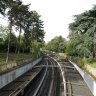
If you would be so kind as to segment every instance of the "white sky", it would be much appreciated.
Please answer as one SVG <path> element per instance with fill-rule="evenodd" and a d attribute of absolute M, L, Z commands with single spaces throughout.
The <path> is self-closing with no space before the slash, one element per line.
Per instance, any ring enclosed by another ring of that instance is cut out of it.
<path fill-rule="evenodd" d="M 49 41 L 56 36 L 62 35 L 65 38 L 67 38 L 69 32 L 68 28 L 68 24 L 72 22 L 73 20 L 72 21 L 73 17 L 72 16 L 83 12 L 92 8 L 94 3 L 94 5 L 96 4 L 96 0 L 21 0 L 25 3 L 23 4 L 27 4 L 31 3 L 30 10 L 35 10 L 42 16 L 41 18 L 44 22 L 44 29 L 46 33 L 45 36 L 45 40 L 46 42 Z M 4 23 L 4 21 L 1 21 L 0 23 Z"/>

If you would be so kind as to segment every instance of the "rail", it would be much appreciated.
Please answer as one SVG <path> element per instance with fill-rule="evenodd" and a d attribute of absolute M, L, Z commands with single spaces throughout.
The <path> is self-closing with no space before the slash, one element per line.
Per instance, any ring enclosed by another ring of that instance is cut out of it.
<path fill-rule="evenodd" d="M 48 67 L 47 68 L 48 64 L 48 61 L 47 64 L 46 69 L 44 75 L 45 76 L 43 76 L 41 81 L 38 86 L 34 94 L 32 95 L 35 96 L 36 96 L 44 80 L 47 73 Z"/>
<path fill-rule="evenodd" d="M 64 61 L 63 61 L 63 65 L 66 66 L 74 67 L 74 68 L 72 69 L 67 68 L 69 67 L 64 67 L 66 82 L 67 87 L 66 85 L 67 94 L 66 92 L 67 96 L 93 96 L 90 90 L 86 84 L 84 80 L 81 76 L 79 72 L 78 72 L 76 68 L 75 68 L 75 66 L 73 66 L 68 60 L 67 63 L 64 63 Z"/>
<path fill-rule="evenodd" d="M 68 96 L 66 94 L 66 85 L 65 74 L 60 64 L 61 63 L 56 62 L 58 61 L 52 57 L 48 56 L 51 58 L 57 63 L 60 69 L 62 76 L 64 89 L 64 96 Z"/>

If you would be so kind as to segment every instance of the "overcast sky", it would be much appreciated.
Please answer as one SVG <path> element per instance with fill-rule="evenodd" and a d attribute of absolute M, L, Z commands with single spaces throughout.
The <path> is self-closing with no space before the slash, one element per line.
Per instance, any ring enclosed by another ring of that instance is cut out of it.
<path fill-rule="evenodd" d="M 68 34 L 69 34 L 68 25 L 70 23 L 73 21 L 73 17 L 71 16 L 82 13 L 83 12 L 92 8 L 94 4 L 95 5 L 96 4 L 96 0 L 21 0 L 25 3 L 23 4 L 29 4 L 29 3 L 31 4 L 30 9 L 31 10 L 36 10 L 41 16 L 41 18 L 44 22 L 44 29 L 46 33 L 45 36 L 45 40 L 46 42 L 51 40 L 54 36 L 58 36 L 61 35 L 65 38 L 67 38 Z M 0 23 L 3 23 L 4 25 L 4 21 L 0 21 Z"/>

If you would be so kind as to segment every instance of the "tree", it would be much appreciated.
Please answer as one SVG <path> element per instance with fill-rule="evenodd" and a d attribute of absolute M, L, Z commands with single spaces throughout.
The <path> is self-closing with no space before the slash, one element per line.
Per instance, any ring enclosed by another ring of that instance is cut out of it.
<path fill-rule="evenodd" d="M 44 32 L 43 27 L 43 21 L 40 19 L 40 15 L 35 11 L 29 11 L 29 5 L 25 5 L 20 1 L 22 0 L 1 0 L 0 3 L 0 13 L 8 19 L 9 25 L 8 27 L 9 29 L 6 39 L 5 41 L 4 41 L 5 46 L 7 43 L 7 50 L 6 63 L 8 62 L 8 58 L 9 52 L 15 51 L 16 53 L 18 48 L 18 53 L 21 52 L 30 52 L 35 53 L 31 50 L 34 50 L 34 48 L 38 49 L 38 52 L 37 52 L 39 55 L 40 49 L 43 45 Z M 14 34 L 12 30 L 14 26 L 19 32 L 19 36 L 17 38 Z M 2 40 L 4 39 L 0 39 L 0 42 L 3 42 Z M 38 44 L 34 44 L 35 41 Z M 24 33 L 22 36 L 21 33 L 22 33 L 24 32 Z M 32 48 L 33 45 L 33 49 Z M 13 49 L 15 50 L 12 50 Z"/>
<path fill-rule="evenodd" d="M 10 33 L 8 33 L 6 38 L 5 41 L 5 45 L 7 45 L 9 41 L 9 34 L 10 34 L 10 47 L 10 52 L 14 52 L 15 53 L 17 42 L 17 38 L 13 32 L 11 34 Z M 5 46 L 6 48 L 8 47 L 6 46 Z"/>
<path fill-rule="evenodd" d="M 39 14 L 35 11 L 31 11 L 27 17 L 28 18 L 30 19 L 27 19 L 27 23 L 25 28 L 25 32 L 24 35 L 27 43 L 25 44 L 27 44 L 30 51 L 31 52 L 32 51 L 32 47 L 33 45 L 31 44 L 34 44 L 34 41 L 37 41 L 37 44 L 39 42 L 43 42 L 44 35 L 43 24 L 43 23 L 40 19 L 40 18 Z"/>
<path fill-rule="evenodd" d="M 79 55 L 82 56 L 82 54 L 85 58 L 86 56 L 88 57 L 92 56 L 94 60 L 95 56 L 96 48 L 95 49 L 96 44 L 96 40 L 95 35 L 96 34 L 95 27 L 94 27 L 96 23 L 96 14 L 95 16 L 96 12 L 96 6 L 94 6 L 94 8 L 88 11 L 82 13 L 78 15 L 75 15 L 75 19 L 74 22 L 69 25 L 70 32 L 69 36 L 70 42 L 73 42 L 71 43 L 75 44 L 75 50 L 77 50 Z"/>
<path fill-rule="evenodd" d="M 48 45 L 45 45 L 45 49 L 56 52 L 65 52 L 66 46 L 66 40 L 61 36 L 58 36 L 54 37 L 51 41 L 46 44 Z"/>
<path fill-rule="evenodd" d="M 21 3 L 15 3 L 17 4 L 13 4 L 11 9 L 8 13 L 10 19 L 11 18 L 12 19 L 16 27 L 17 26 L 19 30 L 18 46 L 18 53 L 19 55 L 20 45 L 20 40 L 22 29 L 24 26 L 25 20 L 25 16 L 28 12 L 29 7 L 28 6 L 30 5 L 24 5 Z"/>
<path fill-rule="evenodd" d="M 0 6 L 0 13 L 5 16 L 7 15 L 7 17 L 14 4 L 20 4 L 21 2 L 20 0 L 1 0 L 0 3 L 1 6 Z M 8 20 L 9 20 L 9 30 L 10 30 L 10 33 L 8 34 L 9 35 L 8 37 L 9 37 L 9 40 L 8 40 L 8 51 L 7 51 L 6 64 L 8 62 L 8 54 L 9 54 L 9 49 L 10 49 L 10 34 L 11 34 L 11 30 L 12 30 L 13 19 L 9 15 Z M 6 9 L 8 9 L 7 12 L 6 12 Z M 6 13 L 8 13 L 6 14 Z"/>
<path fill-rule="evenodd" d="M 2 52 L 6 51 L 4 50 L 6 45 L 5 44 L 5 40 L 7 36 L 7 35 L 9 32 L 9 31 L 8 27 L 4 26 L 1 25 L 0 28 L 0 51 Z"/>

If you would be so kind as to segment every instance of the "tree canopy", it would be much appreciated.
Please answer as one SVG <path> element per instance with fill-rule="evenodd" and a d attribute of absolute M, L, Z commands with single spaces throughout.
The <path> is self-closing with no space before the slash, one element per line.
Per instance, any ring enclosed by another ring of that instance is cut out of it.
<path fill-rule="evenodd" d="M 96 6 L 95 6 L 90 10 L 86 11 L 78 15 L 75 15 L 74 18 L 75 18 L 73 24 L 72 22 L 69 26 L 70 31 L 69 38 L 70 40 L 68 46 L 71 46 L 67 49 L 71 51 L 68 52 L 67 50 L 67 52 L 72 55 L 77 55 L 83 57 L 90 57 L 95 58 L 96 56 Z"/>
<path fill-rule="evenodd" d="M 66 40 L 61 36 L 57 36 L 55 37 L 49 42 L 45 45 L 45 49 L 48 50 L 56 52 L 65 52 L 66 46 Z"/>
<path fill-rule="evenodd" d="M 3 15 L 6 19 L 7 17 L 7 19 L 9 23 L 9 25 L 5 27 L 6 26 L 0 26 L 0 44 L 2 44 L 2 50 L 0 48 L 0 51 L 5 51 L 6 52 L 7 50 L 7 57 L 6 61 L 8 61 L 8 56 L 9 52 L 13 52 L 18 53 L 18 54 L 23 52 L 24 54 L 24 52 L 33 53 L 31 54 L 35 53 L 35 55 L 40 55 L 40 49 L 43 45 L 44 31 L 43 25 L 43 21 L 39 18 L 42 17 L 35 11 L 31 11 L 29 10 L 30 4 L 28 5 L 24 5 L 22 1 L 20 0 L 0 0 L 0 11 L 1 15 Z M 13 30 L 14 27 L 18 33 L 19 31 L 19 36 L 16 36 L 14 31 Z"/>

